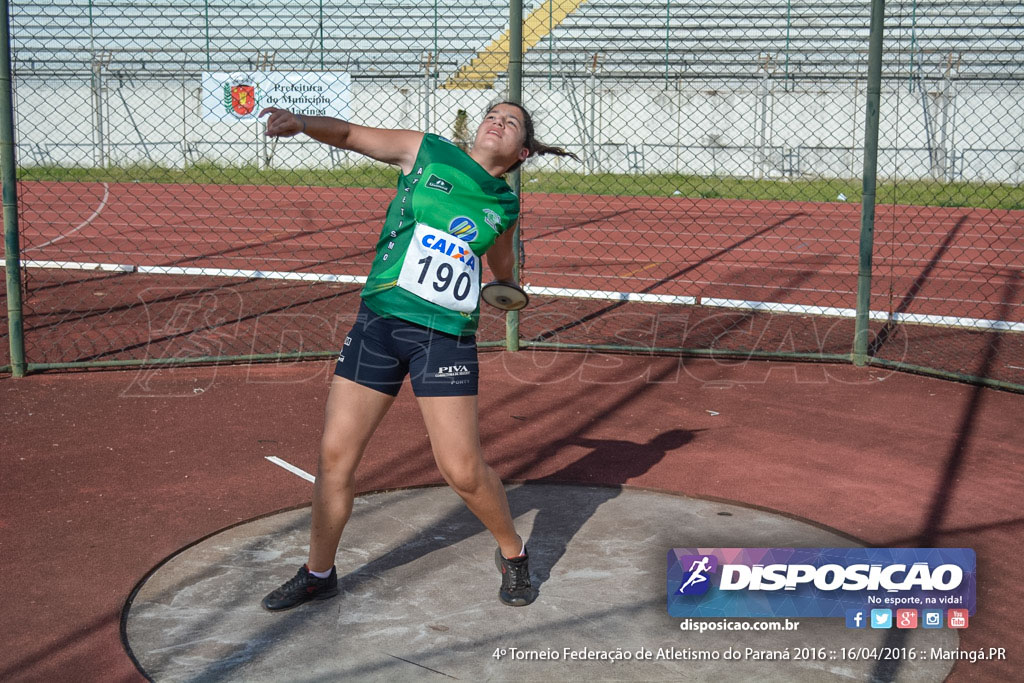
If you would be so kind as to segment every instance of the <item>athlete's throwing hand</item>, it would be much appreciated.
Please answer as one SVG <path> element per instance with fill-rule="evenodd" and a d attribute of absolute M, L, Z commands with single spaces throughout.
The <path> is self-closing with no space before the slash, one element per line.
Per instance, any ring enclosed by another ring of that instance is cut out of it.
<path fill-rule="evenodd" d="M 265 135 L 269 137 L 291 137 L 305 131 L 305 122 L 301 115 L 295 114 L 287 110 L 273 107 L 264 108 L 259 114 L 260 119 L 266 114 L 270 112 L 270 116 L 266 123 Z"/>

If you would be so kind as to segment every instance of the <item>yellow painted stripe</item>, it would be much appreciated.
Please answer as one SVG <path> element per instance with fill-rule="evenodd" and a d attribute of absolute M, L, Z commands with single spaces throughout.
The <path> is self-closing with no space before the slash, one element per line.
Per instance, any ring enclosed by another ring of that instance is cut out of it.
<path fill-rule="evenodd" d="M 441 87 L 447 89 L 490 89 L 500 73 L 507 71 L 510 45 L 509 30 L 485 48 L 468 64 L 464 66 Z M 523 53 L 536 46 L 548 34 L 551 29 L 558 26 L 570 14 L 578 9 L 587 0 L 546 0 L 523 21 Z"/>

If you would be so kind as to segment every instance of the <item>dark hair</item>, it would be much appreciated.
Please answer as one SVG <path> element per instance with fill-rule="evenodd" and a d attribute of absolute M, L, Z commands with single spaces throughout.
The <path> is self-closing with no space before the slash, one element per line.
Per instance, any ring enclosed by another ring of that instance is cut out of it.
<path fill-rule="evenodd" d="M 496 107 L 500 105 L 510 105 L 516 107 L 523 113 L 525 138 L 523 145 L 528 149 L 530 157 L 548 154 L 571 158 L 575 160 L 580 161 L 577 155 L 560 147 L 547 145 L 536 139 L 533 120 L 531 115 L 522 104 L 511 101 L 502 101 L 492 104 L 487 111 L 488 115 Z M 523 164 L 520 159 L 505 172 L 510 172 L 519 168 Z"/>

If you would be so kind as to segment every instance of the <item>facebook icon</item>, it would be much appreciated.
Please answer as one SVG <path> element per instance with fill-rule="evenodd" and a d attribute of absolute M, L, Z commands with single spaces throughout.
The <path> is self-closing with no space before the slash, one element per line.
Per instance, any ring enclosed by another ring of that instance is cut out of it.
<path fill-rule="evenodd" d="M 846 624 L 847 628 L 853 628 L 860 629 L 867 628 L 867 623 L 866 610 L 862 609 L 848 609 L 846 612 Z"/>

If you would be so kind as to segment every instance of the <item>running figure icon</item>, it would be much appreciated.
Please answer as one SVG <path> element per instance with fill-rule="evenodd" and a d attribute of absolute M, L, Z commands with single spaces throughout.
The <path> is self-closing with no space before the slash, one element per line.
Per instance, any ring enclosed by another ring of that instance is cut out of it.
<path fill-rule="evenodd" d="M 711 559 L 707 556 L 703 556 L 699 561 L 694 561 L 691 565 L 689 569 L 691 573 L 689 577 L 680 587 L 678 592 L 684 594 L 689 586 L 705 582 L 709 579 L 704 574 L 711 569 L 709 565 Z"/>

